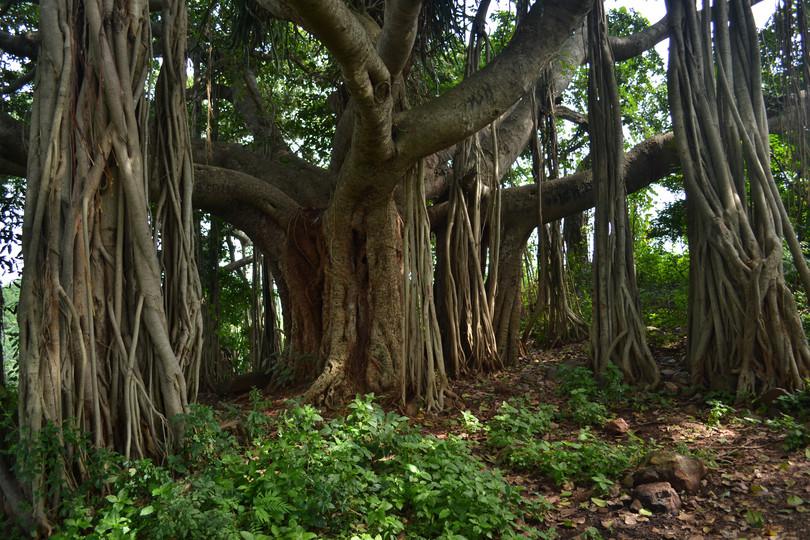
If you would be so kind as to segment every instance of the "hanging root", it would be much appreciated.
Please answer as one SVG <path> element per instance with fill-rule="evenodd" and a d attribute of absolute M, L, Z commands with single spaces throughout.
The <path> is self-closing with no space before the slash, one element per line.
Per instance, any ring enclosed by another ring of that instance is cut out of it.
<path fill-rule="evenodd" d="M 632 240 L 627 218 L 626 191 L 623 174 L 623 142 L 619 100 L 611 50 L 607 40 L 606 23 L 603 2 L 599 0 L 589 17 L 589 45 L 591 70 L 589 80 L 589 126 L 591 133 L 591 151 L 595 181 L 596 200 L 593 310 L 591 336 L 593 370 L 600 375 L 610 362 L 622 368 L 626 381 L 652 387 L 659 383 L 659 372 L 646 341 L 645 328 L 640 312 L 633 265 Z"/>
<path fill-rule="evenodd" d="M 741 399 L 777 386 L 789 389 L 799 388 L 810 371 L 810 353 L 793 297 L 785 282 L 782 259 L 783 236 L 789 235 L 789 245 L 795 240 L 770 169 L 769 144 L 761 81 L 757 34 L 748 2 L 719 0 L 711 13 L 698 14 L 692 2 L 668 1 L 672 32 L 668 84 L 675 135 L 683 168 L 689 205 L 690 290 L 688 359 L 694 382 L 736 392 Z M 705 17 L 714 17 L 714 35 Z"/>

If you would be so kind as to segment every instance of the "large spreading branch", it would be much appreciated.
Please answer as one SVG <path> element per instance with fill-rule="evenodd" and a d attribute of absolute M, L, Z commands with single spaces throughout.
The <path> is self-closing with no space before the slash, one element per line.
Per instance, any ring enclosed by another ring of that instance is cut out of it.
<path fill-rule="evenodd" d="M 217 213 L 235 208 L 251 207 L 262 212 L 284 229 L 300 207 L 295 201 L 278 188 L 260 179 L 238 171 L 205 165 L 197 164 L 194 169 L 197 176 L 193 194 L 195 206 L 202 209 Z"/>
<path fill-rule="evenodd" d="M 441 96 L 404 113 L 396 122 L 398 152 L 405 160 L 413 160 L 434 153 L 470 136 L 498 118 L 529 91 L 542 69 L 562 47 L 566 40 L 580 24 L 592 5 L 592 0 L 551 0 L 536 4 L 518 28 L 514 37 L 504 51 L 482 70 Z"/>
<path fill-rule="evenodd" d="M 392 78 L 399 75 L 403 70 L 412 51 L 416 39 L 418 19 L 422 4 L 422 0 L 392 0 L 386 7 L 385 20 L 377 46 L 377 50 L 381 59 L 387 67 Z"/>
<path fill-rule="evenodd" d="M 651 185 L 677 170 L 679 163 L 672 132 L 653 136 L 640 143 L 627 152 L 624 159 L 627 192 L 632 193 Z M 544 223 L 549 223 L 594 207 L 595 199 L 592 170 L 585 170 L 557 179 L 546 181 L 543 186 L 542 195 L 542 213 Z M 515 228 L 523 230 L 527 234 L 538 225 L 537 198 L 537 190 L 535 185 L 528 184 L 520 186 L 507 188 L 502 191 L 503 219 L 504 229 Z M 439 226 L 446 218 L 449 205 L 445 202 L 431 207 L 429 211 L 432 227 Z"/>
<path fill-rule="evenodd" d="M 355 119 L 354 144 L 364 149 L 364 153 L 371 161 L 382 162 L 393 156 L 394 149 L 391 133 L 391 113 L 392 107 L 390 73 L 376 49 L 366 28 L 342 0 L 293 0 L 292 3 L 306 27 L 330 52 L 340 67 L 346 86 L 354 101 Z"/>
<path fill-rule="evenodd" d="M 37 59 L 39 42 L 38 33 L 32 32 L 21 34 L 13 34 L 6 32 L 0 31 L 0 49 L 17 57 L 24 58 Z"/>

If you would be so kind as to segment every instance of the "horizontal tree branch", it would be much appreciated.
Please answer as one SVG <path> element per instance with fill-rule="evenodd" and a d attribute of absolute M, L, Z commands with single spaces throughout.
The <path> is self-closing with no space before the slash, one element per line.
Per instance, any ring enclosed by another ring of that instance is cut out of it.
<path fill-rule="evenodd" d="M 0 48 L 8 53 L 21 58 L 37 59 L 39 39 L 38 33 L 33 32 L 20 34 L 12 34 L 4 31 L 0 31 Z"/>
<path fill-rule="evenodd" d="M 193 146 L 193 155 L 195 163 L 210 165 L 240 172 L 261 180 L 277 188 L 300 206 L 306 208 L 321 208 L 327 205 L 335 184 L 335 176 L 311 164 L 295 155 L 279 153 L 269 156 L 256 152 L 234 143 L 213 143 L 209 151 L 204 141 L 194 141 Z"/>
<path fill-rule="evenodd" d="M 587 126 L 588 122 L 587 115 L 563 105 L 557 105 L 554 109 L 555 116 L 578 125 Z"/>
<path fill-rule="evenodd" d="M 677 169 L 679 162 L 673 136 L 670 132 L 654 136 L 635 146 L 625 156 L 625 177 L 628 193 L 632 193 L 661 179 Z M 542 211 L 544 222 L 551 222 L 593 207 L 595 203 L 592 173 L 589 169 L 562 178 L 544 182 L 542 190 Z M 527 234 L 533 228 L 537 226 L 537 187 L 531 184 L 504 189 L 502 193 L 503 217 L 503 225 L 508 228 L 515 227 L 524 229 Z M 446 219 L 447 202 L 429 208 L 432 226 L 437 226 Z"/>
<path fill-rule="evenodd" d="M 27 128 L 23 123 L 14 118 L 6 112 L 0 111 L 0 175 L 4 175 L 22 177 L 26 177 L 27 157 Z"/>
<path fill-rule="evenodd" d="M 621 61 L 629 59 L 639 55 L 652 48 L 660 42 L 669 37 L 669 25 L 668 16 L 664 16 L 659 21 L 645 29 L 629 36 L 623 37 L 610 36 L 609 42 L 613 52 L 615 61 Z M 756 4 L 763 0 L 751 0 L 751 5 Z M 702 10 L 697 15 L 702 17 Z"/>
<path fill-rule="evenodd" d="M 237 208 L 251 207 L 263 213 L 278 224 L 283 230 L 292 218 L 300 209 L 299 205 L 278 188 L 260 179 L 238 171 L 200 164 L 195 164 L 195 181 L 193 195 L 193 202 L 195 207 L 217 214 Z"/>
<path fill-rule="evenodd" d="M 227 273 L 236 270 L 253 263 L 256 258 L 252 255 L 245 257 L 222 266 L 218 268 L 223 271 Z"/>

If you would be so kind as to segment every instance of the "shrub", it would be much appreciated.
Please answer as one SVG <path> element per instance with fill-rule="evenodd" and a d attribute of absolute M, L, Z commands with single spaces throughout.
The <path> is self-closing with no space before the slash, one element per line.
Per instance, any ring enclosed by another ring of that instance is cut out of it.
<path fill-rule="evenodd" d="M 170 467 L 160 467 L 147 460 L 127 462 L 117 455 L 107 455 L 103 484 L 106 496 L 94 490 L 75 493 L 64 506 L 64 518 L 55 538 L 188 538 L 235 538 L 263 540 L 269 538 L 399 538 L 458 538 L 509 537 L 521 532 L 519 523 L 534 516 L 538 506 L 524 502 L 517 490 L 473 456 L 465 442 L 457 437 L 439 438 L 418 433 L 402 416 L 382 411 L 369 397 L 355 399 L 347 416 L 326 422 L 314 407 L 293 405 L 268 426 L 254 418 L 272 436 L 255 438 L 249 446 L 241 448 L 219 428 L 213 411 L 200 406 L 184 419 L 190 436 L 179 454 L 172 458 Z"/>

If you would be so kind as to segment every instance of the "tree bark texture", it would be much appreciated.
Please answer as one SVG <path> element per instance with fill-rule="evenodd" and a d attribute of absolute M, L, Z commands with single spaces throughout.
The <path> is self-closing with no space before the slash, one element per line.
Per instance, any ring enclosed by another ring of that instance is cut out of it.
<path fill-rule="evenodd" d="M 173 350 L 161 285 L 161 271 L 148 217 L 144 83 L 151 62 L 148 4 L 122 0 L 113 4 L 97 1 L 47 0 L 41 4 L 41 40 L 35 97 L 32 111 L 23 240 L 24 266 L 19 308 L 20 344 L 20 423 L 23 442 L 30 445 L 48 423 L 60 430 L 69 426 L 89 434 L 95 446 L 112 446 L 128 456 L 165 456 L 172 442 L 182 435 L 182 424 L 171 419 L 186 411 L 186 387 L 182 368 Z M 67 451 L 64 462 L 50 470 L 40 469 L 27 487 L 38 522 L 46 528 L 47 507 L 59 501 L 46 499 L 46 484 L 71 480 L 82 472 L 81 455 Z"/>
<path fill-rule="evenodd" d="M 598 374 L 602 374 L 610 362 L 620 368 L 628 382 L 654 386 L 658 383 L 659 373 L 646 341 L 645 327 L 641 316 L 635 279 L 631 233 L 628 227 L 622 129 L 618 91 L 613 64 L 613 55 L 608 43 L 603 2 L 598 0 L 589 17 L 589 34 L 590 68 L 588 100 L 589 104 L 589 125 L 596 196 L 593 310 L 591 332 L 591 341 L 593 369 Z"/>
<path fill-rule="evenodd" d="M 788 389 L 800 388 L 810 369 L 810 354 L 792 293 L 785 284 L 782 259 L 784 237 L 794 235 L 792 228 L 785 227 L 785 211 L 770 169 L 768 130 L 763 99 L 757 34 L 748 2 L 719 0 L 711 17 L 708 9 L 699 14 L 691 1 L 675 0 L 667 2 L 671 26 L 669 97 L 675 134 L 686 183 L 690 256 L 690 281 L 688 361 L 694 383 L 734 392 L 741 398 L 778 386 Z"/>

